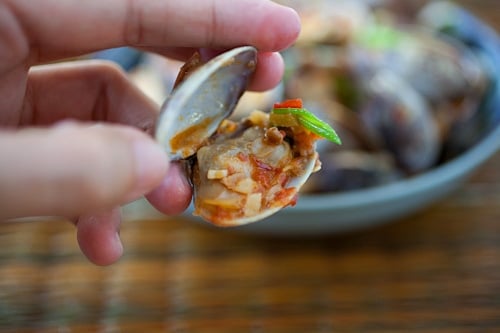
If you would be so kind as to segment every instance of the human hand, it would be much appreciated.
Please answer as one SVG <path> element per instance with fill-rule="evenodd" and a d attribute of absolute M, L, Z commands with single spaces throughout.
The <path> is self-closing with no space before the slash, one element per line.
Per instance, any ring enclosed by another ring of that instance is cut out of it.
<path fill-rule="evenodd" d="M 300 24 L 296 12 L 266 0 L 216 0 L 212 1 L 140 0 L 119 1 L 80 0 L 0 0 L 0 157 L 0 219 L 29 216 L 54 215 L 67 217 L 76 224 L 78 241 L 83 253 L 93 262 L 100 265 L 110 264 L 119 258 L 123 250 L 118 234 L 120 219 L 119 206 L 145 195 L 157 209 L 167 214 L 181 213 L 191 201 L 191 189 L 178 166 L 170 163 L 162 149 L 151 137 L 159 108 L 133 85 L 121 71 L 109 63 L 89 61 L 46 64 L 102 49 L 123 46 L 136 47 L 181 59 L 191 55 L 195 48 L 224 49 L 242 45 L 253 45 L 259 49 L 259 61 L 251 89 L 264 90 L 277 84 L 283 74 L 283 61 L 276 52 L 289 46 L 298 35 Z"/>

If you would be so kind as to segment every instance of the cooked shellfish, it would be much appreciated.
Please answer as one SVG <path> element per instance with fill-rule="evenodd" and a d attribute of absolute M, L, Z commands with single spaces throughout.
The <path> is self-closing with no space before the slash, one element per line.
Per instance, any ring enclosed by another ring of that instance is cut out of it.
<path fill-rule="evenodd" d="M 255 111 L 246 118 L 238 122 L 227 120 L 247 86 L 256 65 L 256 50 L 252 47 L 242 47 L 226 52 L 202 65 L 195 59 L 187 63 L 181 72 L 179 83 L 163 106 L 157 127 L 156 138 L 165 148 L 170 159 L 187 161 L 194 190 L 194 214 L 217 225 L 226 226 L 242 225 L 260 220 L 287 206 L 295 204 L 299 190 L 311 173 L 319 169 L 320 165 L 314 143 L 322 136 L 340 144 L 334 130 L 303 108 L 301 100 L 291 100 L 284 103 L 277 103 L 270 113 Z"/>

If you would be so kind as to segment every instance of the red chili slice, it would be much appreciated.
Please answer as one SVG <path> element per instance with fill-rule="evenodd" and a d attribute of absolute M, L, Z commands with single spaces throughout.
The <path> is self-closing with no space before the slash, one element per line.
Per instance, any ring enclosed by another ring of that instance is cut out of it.
<path fill-rule="evenodd" d="M 274 108 L 303 108 L 303 103 L 301 99 L 290 99 L 277 103 L 274 104 Z"/>

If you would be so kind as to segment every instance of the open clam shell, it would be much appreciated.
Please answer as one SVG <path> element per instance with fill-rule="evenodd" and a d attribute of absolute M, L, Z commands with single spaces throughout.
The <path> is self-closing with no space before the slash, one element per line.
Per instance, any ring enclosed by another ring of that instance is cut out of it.
<path fill-rule="evenodd" d="M 256 66 L 256 49 L 252 47 L 240 47 L 221 54 L 193 71 L 178 85 L 167 99 L 162 107 L 156 130 L 156 139 L 164 146 L 169 157 L 174 160 L 184 159 L 194 154 L 204 142 L 208 138 L 215 132 L 223 120 L 230 116 L 241 96 L 245 91 Z"/>
<path fill-rule="evenodd" d="M 287 206 L 295 204 L 300 187 L 305 183 L 311 173 L 318 169 L 319 163 L 314 141 L 318 138 L 299 128 L 279 128 L 270 125 L 268 114 L 256 111 L 246 118 L 238 122 L 227 120 L 247 86 L 256 65 L 256 50 L 251 47 L 242 47 L 227 52 L 200 66 L 186 77 L 174 90 L 163 106 L 157 127 L 156 138 L 164 147 L 170 158 L 174 160 L 187 160 L 190 168 L 189 174 L 194 188 L 194 214 L 216 225 L 223 226 L 237 226 L 257 221 L 269 216 Z"/>

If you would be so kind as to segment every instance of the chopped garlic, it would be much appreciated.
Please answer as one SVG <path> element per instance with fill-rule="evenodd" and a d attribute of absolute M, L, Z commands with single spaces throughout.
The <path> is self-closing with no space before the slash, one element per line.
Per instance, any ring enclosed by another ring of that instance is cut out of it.
<path fill-rule="evenodd" d="M 207 173 L 207 178 L 210 179 L 221 179 L 228 176 L 228 170 L 226 169 L 217 170 L 213 169 L 209 169 Z"/>
<path fill-rule="evenodd" d="M 320 160 L 318 159 L 320 158 L 316 158 L 316 159 L 313 171 L 312 171 L 313 173 L 316 172 L 320 171 L 322 167 L 322 164 Z"/>
<path fill-rule="evenodd" d="M 258 110 L 254 110 L 249 114 L 248 119 L 251 123 L 259 127 L 263 128 L 268 126 L 269 116 L 268 114 L 262 111 Z"/>
<path fill-rule="evenodd" d="M 245 178 L 241 180 L 240 180 L 232 189 L 237 192 L 241 193 L 246 194 L 253 192 L 253 191 L 256 186 L 256 182 L 250 178 Z"/>
<path fill-rule="evenodd" d="M 216 206 L 226 209 L 239 209 L 242 205 L 242 201 L 240 196 L 221 196 L 223 197 L 219 197 L 211 199 L 204 199 L 203 202 L 205 205 Z"/>
<path fill-rule="evenodd" d="M 244 208 L 244 215 L 247 216 L 253 216 L 260 212 L 261 206 L 262 194 L 260 193 L 253 193 L 248 195 Z"/>

